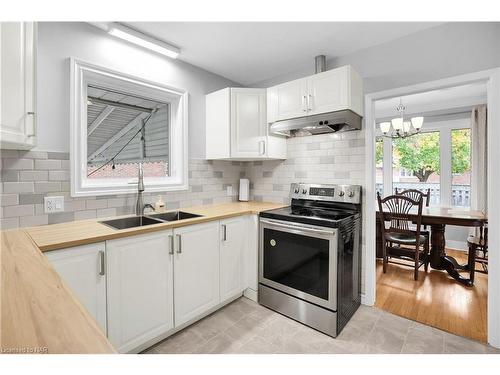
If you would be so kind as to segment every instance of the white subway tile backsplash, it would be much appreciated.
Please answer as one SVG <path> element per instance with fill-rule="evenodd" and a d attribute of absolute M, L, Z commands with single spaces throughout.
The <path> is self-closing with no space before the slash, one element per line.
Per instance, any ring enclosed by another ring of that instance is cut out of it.
<path fill-rule="evenodd" d="M 6 218 L 12 217 L 29 216 L 33 216 L 34 214 L 34 205 L 18 205 L 14 206 L 7 206 L 3 208 L 3 216 Z"/>
<path fill-rule="evenodd" d="M 57 160 L 52 159 L 48 160 L 35 160 L 35 169 L 40 170 L 57 170 L 61 169 L 61 160 Z"/>
<path fill-rule="evenodd" d="M 19 204 L 19 196 L 16 194 L 0 194 L 0 206 L 10 206 Z"/>
<path fill-rule="evenodd" d="M 2 159 L 2 168 L 4 169 L 25 170 L 32 170 L 34 164 L 32 159 L 28 159 L 16 158 L 17 159 L 9 158 L 5 158 L 7 159 Z"/>
<path fill-rule="evenodd" d="M 20 217 L 19 220 L 19 225 L 22 227 L 28 227 L 33 226 L 44 225 L 48 224 L 48 215 L 41 215 L 39 216 L 30 216 Z"/>
<path fill-rule="evenodd" d="M 34 183 L 32 182 L 3 182 L 3 192 L 6 193 L 33 193 L 34 191 Z"/>
<path fill-rule="evenodd" d="M 19 173 L 19 180 L 22 181 L 46 181 L 48 178 L 48 171 L 28 170 L 21 170 Z"/>

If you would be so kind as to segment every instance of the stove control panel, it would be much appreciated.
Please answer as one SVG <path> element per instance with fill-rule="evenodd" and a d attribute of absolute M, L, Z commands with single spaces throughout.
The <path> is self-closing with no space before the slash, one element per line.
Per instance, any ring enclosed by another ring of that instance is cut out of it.
<path fill-rule="evenodd" d="M 291 185 L 290 194 L 291 198 L 296 199 L 321 200 L 325 201 L 342 202 L 357 204 L 361 203 L 361 185 L 345 185 L 323 184 L 316 184 L 294 183 Z"/>

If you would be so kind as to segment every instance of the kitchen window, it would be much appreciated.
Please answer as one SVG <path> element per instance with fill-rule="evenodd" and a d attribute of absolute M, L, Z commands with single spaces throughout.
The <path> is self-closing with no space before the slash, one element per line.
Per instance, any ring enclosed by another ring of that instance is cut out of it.
<path fill-rule="evenodd" d="M 424 191 L 430 188 L 431 194 L 430 205 L 469 207 L 471 198 L 471 139 L 470 120 L 466 118 L 428 122 L 424 126 L 424 131 L 416 135 L 401 139 L 391 139 L 383 137 L 378 137 L 376 142 L 377 166 L 376 190 L 383 196 L 392 195 L 395 190 L 416 189 Z M 390 169 L 384 166 L 393 166 Z"/>
<path fill-rule="evenodd" d="M 135 192 L 139 165 L 143 165 L 145 186 L 148 191 L 170 191 L 187 189 L 187 93 L 182 91 L 75 60 L 71 60 L 72 95 L 71 102 L 72 113 L 71 134 L 71 186 L 72 196 L 104 195 Z"/>

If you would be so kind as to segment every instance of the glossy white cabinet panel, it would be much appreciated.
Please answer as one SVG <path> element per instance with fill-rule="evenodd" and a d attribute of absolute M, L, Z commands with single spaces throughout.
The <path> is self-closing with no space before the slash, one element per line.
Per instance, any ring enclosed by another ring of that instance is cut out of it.
<path fill-rule="evenodd" d="M 231 88 L 231 158 L 258 158 L 266 156 L 267 131 L 266 126 L 266 91 L 262 89 Z"/>
<path fill-rule="evenodd" d="M 243 257 L 246 252 L 248 225 L 247 217 L 241 216 L 220 221 L 221 242 L 220 243 L 220 294 L 221 302 L 242 293 L 244 286 Z"/>
<path fill-rule="evenodd" d="M 94 318 L 106 335 L 106 287 L 105 264 L 105 242 L 52 251 L 45 253 L 47 258 L 58 273 L 63 281 L 72 291 L 82 304 Z"/>
<path fill-rule="evenodd" d="M 206 159 L 240 160 L 286 159 L 286 139 L 268 134 L 266 93 L 266 89 L 250 88 L 227 88 L 206 95 Z"/>
<path fill-rule="evenodd" d="M 219 221 L 200 224 L 178 228 L 174 229 L 175 249 L 174 292 L 175 306 L 175 327 L 180 326 L 208 310 L 220 302 L 219 291 Z"/>
<path fill-rule="evenodd" d="M 144 343 L 162 336 L 174 327 L 173 278 L 173 270 L 174 256 L 170 247 L 172 231 L 162 231 L 153 233 L 107 241 L 106 245 L 107 259 L 107 299 L 108 321 L 108 338 L 118 351 L 123 353 L 134 351 Z"/>
<path fill-rule="evenodd" d="M 363 117 L 363 88 L 362 79 L 351 66 L 348 65 L 271 87 L 267 89 L 267 122 L 272 123 L 278 121 L 349 109 Z"/>
<path fill-rule="evenodd" d="M 36 145 L 36 131 L 35 122 L 36 110 L 35 103 L 36 45 L 36 22 L 0 22 L 0 149 L 30 149 Z"/>

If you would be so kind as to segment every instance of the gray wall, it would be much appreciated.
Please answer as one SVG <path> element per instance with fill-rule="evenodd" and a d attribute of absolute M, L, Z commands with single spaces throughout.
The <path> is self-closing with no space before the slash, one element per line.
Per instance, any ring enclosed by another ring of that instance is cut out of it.
<path fill-rule="evenodd" d="M 328 69 L 348 64 L 352 65 L 364 79 L 364 89 L 366 93 L 388 89 L 492 68 L 500 67 L 500 22 L 490 23 L 474 23 L 448 23 L 418 32 L 387 43 L 372 47 L 344 56 L 328 60 L 327 65 Z M 269 87 L 293 79 L 309 75 L 314 73 L 314 60 L 311 56 L 311 63 L 293 73 L 269 79 L 252 85 L 254 87 Z"/>
<path fill-rule="evenodd" d="M 35 150 L 69 152 L 70 88 L 69 57 L 73 57 L 115 70 L 189 91 L 189 157 L 205 157 L 205 94 L 235 84 L 224 78 L 189 64 L 162 56 L 130 44 L 110 36 L 103 31 L 85 23 L 72 23 L 51 22 L 38 24 L 38 43 L 37 108 L 38 144 Z"/>

